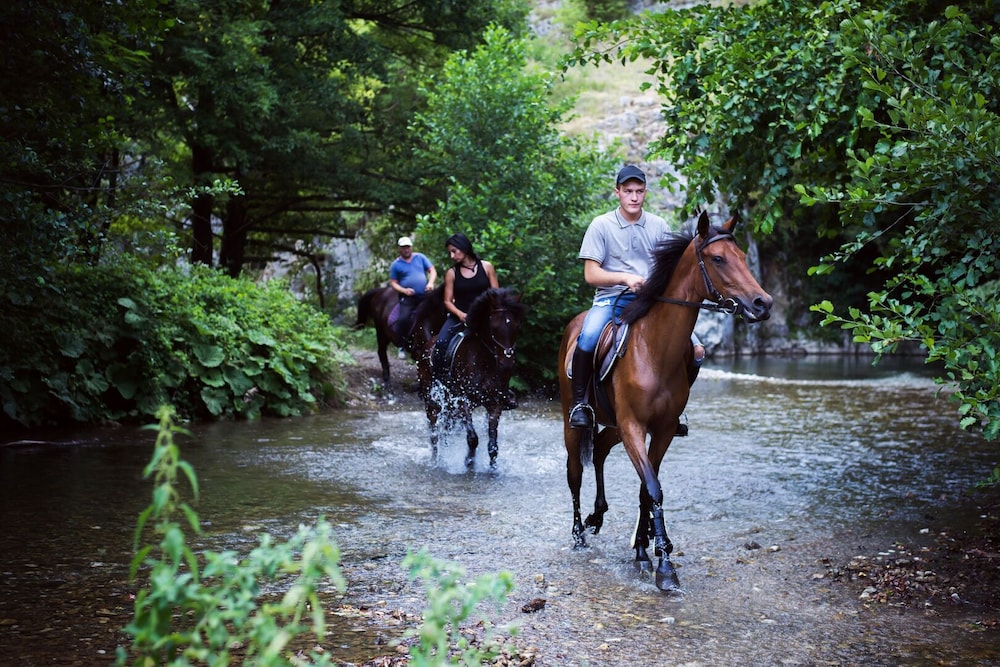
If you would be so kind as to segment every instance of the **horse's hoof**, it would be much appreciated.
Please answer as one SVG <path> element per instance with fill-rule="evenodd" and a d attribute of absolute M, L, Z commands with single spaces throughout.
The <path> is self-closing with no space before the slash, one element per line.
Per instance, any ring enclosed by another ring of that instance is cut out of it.
<path fill-rule="evenodd" d="M 591 513 L 585 520 L 585 525 L 590 529 L 592 534 L 595 535 L 599 534 L 603 524 L 603 517 Z"/>
<path fill-rule="evenodd" d="M 680 585 L 676 576 L 670 577 L 661 577 L 657 574 L 656 581 L 656 585 L 659 590 L 666 595 L 679 597 L 683 596 L 684 592 Z"/>
<path fill-rule="evenodd" d="M 588 547 L 583 531 L 574 531 L 573 535 L 574 539 L 574 544 L 573 549 L 576 550 L 583 549 Z"/>
<path fill-rule="evenodd" d="M 677 594 L 682 593 L 676 572 L 672 565 L 667 561 L 662 561 L 656 572 L 655 581 L 657 588 L 666 593 Z"/>

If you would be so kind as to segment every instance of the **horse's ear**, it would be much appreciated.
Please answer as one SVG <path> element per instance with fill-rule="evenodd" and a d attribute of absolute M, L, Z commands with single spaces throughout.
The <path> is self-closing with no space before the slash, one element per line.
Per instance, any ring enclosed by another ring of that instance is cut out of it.
<path fill-rule="evenodd" d="M 708 235 L 711 225 L 707 211 L 703 209 L 698 219 L 697 234 L 704 239 Z"/>
<path fill-rule="evenodd" d="M 740 216 L 738 208 L 726 223 L 723 224 L 722 228 L 731 233 L 735 230 L 740 221 Z"/>

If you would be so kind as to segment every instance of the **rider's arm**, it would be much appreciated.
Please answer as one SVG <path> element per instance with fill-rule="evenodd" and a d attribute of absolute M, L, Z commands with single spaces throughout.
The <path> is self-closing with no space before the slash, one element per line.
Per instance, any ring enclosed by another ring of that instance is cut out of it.
<path fill-rule="evenodd" d="M 455 315 L 459 320 L 464 322 L 465 318 L 465 313 L 457 308 L 453 301 L 454 297 L 454 282 L 455 268 L 450 268 L 445 272 L 444 285 L 444 302 L 446 310 L 450 313 Z"/>
<path fill-rule="evenodd" d="M 482 261 L 481 263 L 483 266 L 489 280 L 490 286 L 492 288 L 499 288 L 498 278 L 494 266 L 490 262 L 486 261 Z"/>
<path fill-rule="evenodd" d="M 634 291 L 639 289 L 645 280 L 642 277 L 635 274 L 623 272 L 614 272 L 606 270 L 596 260 L 588 259 L 584 259 L 584 276 L 586 283 L 594 287 L 609 287 L 619 285 L 624 285 Z"/>
<path fill-rule="evenodd" d="M 429 265 L 429 268 L 427 272 L 427 280 L 426 291 L 432 291 L 435 287 L 434 283 L 436 282 L 437 278 L 437 273 L 435 268 L 433 265 Z"/>

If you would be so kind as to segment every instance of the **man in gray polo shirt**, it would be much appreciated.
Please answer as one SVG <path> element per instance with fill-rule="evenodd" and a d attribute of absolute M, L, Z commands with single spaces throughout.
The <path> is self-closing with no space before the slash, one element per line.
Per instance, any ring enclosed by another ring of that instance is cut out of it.
<path fill-rule="evenodd" d="M 594 368 L 593 357 L 600 335 L 607 323 L 635 298 L 635 294 L 651 271 L 653 249 L 672 233 L 664 218 L 643 210 L 646 193 L 646 177 L 643 171 L 634 165 L 627 165 L 618 172 L 614 191 L 620 205 L 614 210 L 596 217 L 588 226 L 578 257 L 584 261 L 584 279 L 596 289 L 593 302 L 584 320 L 572 361 L 573 406 L 570 411 L 569 420 L 571 428 L 592 428 L 594 424 L 593 410 L 586 402 L 586 391 L 592 380 Z"/>

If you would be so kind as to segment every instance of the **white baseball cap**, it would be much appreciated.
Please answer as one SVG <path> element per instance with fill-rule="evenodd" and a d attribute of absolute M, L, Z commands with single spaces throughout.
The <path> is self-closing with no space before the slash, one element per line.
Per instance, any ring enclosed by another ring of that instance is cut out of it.
<path fill-rule="evenodd" d="M 403 236 L 398 239 L 397 245 L 400 247 L 409 246 L 413 246 L 411 238 L 407 236 Z"/>

